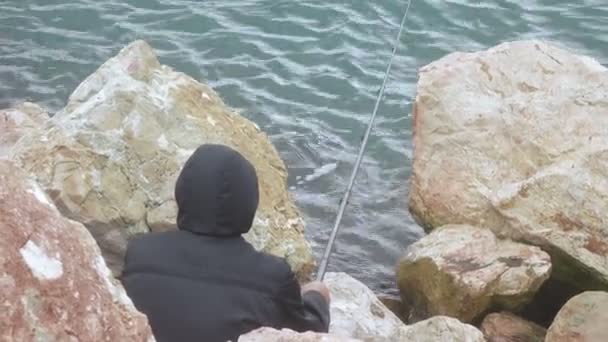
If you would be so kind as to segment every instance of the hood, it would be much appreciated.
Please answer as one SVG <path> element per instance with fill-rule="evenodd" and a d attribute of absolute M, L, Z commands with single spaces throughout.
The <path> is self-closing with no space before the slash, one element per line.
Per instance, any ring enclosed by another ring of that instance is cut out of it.
<path fill-rule="evenodd" d="M 219 236 L 236 236 L 248 232 L 252 225 L 259 200 L 258 180 L 254 167 L 238 152 L 226 146 L 220 145 L 206 144 L 199 147 L 186 162 L 176 182 L 175 196 L 178 207 L 178 213 L 177 224 L 179 229 L 202 235 Z"/>

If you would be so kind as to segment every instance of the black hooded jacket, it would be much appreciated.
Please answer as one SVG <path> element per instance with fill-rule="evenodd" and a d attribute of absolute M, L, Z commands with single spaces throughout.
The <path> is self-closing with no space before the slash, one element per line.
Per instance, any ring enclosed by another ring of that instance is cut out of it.
<path fill-rule="evenodd" d="M 257 209 L 259 197 L 257 177 L 253 166 L 236 151 L 222 145 L 203 145 L 196 150 L 186 163 L 176 183 L 175 196 L 178 206 L 178 231 L 145 234 L 134 238 L 129 242 L 122 279 L 125 289 L 137 308 L 146 315 L 158 342 L 214 342 L 237 341 L 239 335 L 263 326 L 308 331 L 327 332 L 329 323 L 329 308 L 320 293 L 308 292 L 301 297 L 299 284 L 289 266 L 283 259 L 256 251 L 241 235 L 250 229 Z"/>

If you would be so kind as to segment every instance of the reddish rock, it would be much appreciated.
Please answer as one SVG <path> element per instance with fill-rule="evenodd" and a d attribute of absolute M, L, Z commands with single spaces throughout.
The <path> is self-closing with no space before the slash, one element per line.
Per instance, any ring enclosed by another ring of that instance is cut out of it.
<path fill-rule="evenodd" d="M 36 183 L 28 178 L 21 170 L 8 161 L 0 159 L 0 260 L 0 340 L 5 341 L 155 341 L 145 316 L 137 311 L 121 286 L 110 274 L 95 241 L 82 224 L 64 218 Z"/>
<path fill-rule="evenodd" d="M 543 342 L 545 338 L 546 329 L 534 323 L 527 321 L 508 312 L 503 312 L 499 313 L 493 313 L 485 317 L 481 325 L 481 329 L 487 342 Z"/>

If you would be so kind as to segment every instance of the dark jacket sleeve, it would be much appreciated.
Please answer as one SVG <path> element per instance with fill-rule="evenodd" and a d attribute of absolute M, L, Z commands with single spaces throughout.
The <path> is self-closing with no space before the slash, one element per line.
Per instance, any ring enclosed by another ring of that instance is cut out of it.
<path fill-rule="evenodd" d="M 330 315 L 329 306 L 321 294 L 314 291 L 310 291 L 302 295 L 300 286 L 295 276 L 291 273 L 288 280 L 284 283 L 281 289 L 280 300 L 283 307 L 285 320 L 284 327 L 299 332 L 311 331 L 318 332 L 328 332 L 330 321 Z"/>

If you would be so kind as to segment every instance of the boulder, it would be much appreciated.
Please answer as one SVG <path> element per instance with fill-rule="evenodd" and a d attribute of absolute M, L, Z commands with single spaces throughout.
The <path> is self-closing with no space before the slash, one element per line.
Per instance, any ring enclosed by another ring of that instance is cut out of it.
<path fill-rule="evenodd" d="M 175 229 L 176 205 L 173 197 L 174 183 L 184 162 L 199 145 L 205 143 L 225 144 L 241 152 L 256 168 L 260 184 L 260 203 L 253 227 L 246 237 L 256 248 L 286 258 L 300 279 L 307 279 L 315 265 L 310 248 L 304 237 L 304 222 L 286 188 L 287 170 L 278 153 L 266 135 L 253 123 L 228 108 L 212 89 L 186 75 L 160 64 L 152 48 L 144 41 L 135 41 L 123 49 L 80 84 L 70 97 L 66 107 L 56 113 L 41 133 L 24 135 L 14 147 L 13 159 L 36 179 L 64 215 L 84 224 L 97 240 L 111 269 L 118 275 L 121 271 L 127 241 L 133 234 Z"/>
<path fill-rule="evenodd" d="M 83 225 L 63 217 L 38 185 L 12 163 L 6 160 L 0 160 L 0 266 L 0 341 L 155 341 L 145 316 L 137 311 L 121 286 L 111 275 L 95 241 Z"/>
<path fill-rule="evenodd" d="M 330 289 L 331 297 L 330 315 L 331 319 L 329 332 L 337 335 L 351 337 L 367 341 L 402 341 L 402 337 L 406 327 L 404 323 L 390 310 L 383 304 L 367 286 L 345 273 L 339 273 L 327 272 L 324 281 Z"/>
<path fill-rule="evenodd" d="M 408 326 L 400 341 L 407 342 L 485 342 L 483 335 L 478 329 L 471 325 L 465 324 L 454 318 L 443 316 L 435 316 L 435 317 L 422 321 L 412 325 Z"/>
<path fill-rule="evenodd" d="M 549 252 L 553 260 L 555 277 L 583 289 L 608 289 L 608 201 L 608 69 L 589 57 L 577 55 L 541 41 L 532 40 L 505 43 L 485 51 L 470 53 L 453 53 L 420 69 L 413 115 L 414 139 L 414 155 L 409 206 L 415 219 L 428 230 L 447 224 L 471 224 L 490 228 L 499 235 L 539 246 Z"/>
<path fill-rule="evenodd" d="M 13 108 L 0 110 L 0 158 L 9 156 L 11 149 L 20 138 L 28 132 L 39 128 L 45 123 L 49 116 L 44 109 L 35 104 L 26 102 Z"/>
<path fill-rule="evenodd" d="M 261 328 L 240 337 L 238 342 L 342 342 L 371 341 L 412 342 L 485 342 L 482 333 L 474 327 L 470 325 L 464 324 L 455 319 L 443 316 L 438 316 L 403 329 L 402 334 L 398 339 L 393 340 L 370 336 L 363 340 L 350 337 L 341 336 L 333 334 L 324 334 L 308 332 L 304 333 L 297 333 L 288 329 L 278 330 L 270 328 Z"/>
<path fill-rule="evenodd" d="M 498 313 L 492 313 L 485 317 L 481 325 L 481 329 L 487 342 L 543 342 L 545 339 L 546 329 L 534 323 L 527 321 L 508 312 L 502 312 Z"/>
<path fill-rule="evenodd" d="M 547 332 L 545 342 L 604 342 L 608 340 L 608 299 L 608 292 L 598 291 L 586 291 L 570 299 L 558 313 Z"/>
<path fill-rule="evenodd" d="M 324 280 L 331 292 L 331 303 L 330 308 L 331 320 L 329 333 L 334 336 L 354 338 L 366 342 L 408 342 L 412 341 L 431 342 L 484 342 L 481 332 L 471 325 L 464 324 L 453 318 L 442 316 L 438 316 L 422 322 L 407 326 L 375 296 L 371 290 L 359 281 L 344 273 L 327 272 Z"/>
<path fill-rule="evenodd" d="M 320 333 L 308 332 L 300 333 L 287 329 L 278 330 L 271 328 L 263 327 L 239 337 L 238 342 L 362 342 L 361 340 L 352 338 Z"/>
<path fill-rule="evenodd" d="M 531 300 L 538 289 L 550 275 L 551 263 L 549 255 L 537 247 L 525 245 L 507 240 L 498 240 L 490 230 L 467 225 L 446 225 L 434 231 L 408 247 L 405 254 L 400 260 L 397 271 L 397 281 L 403 300 L 411 304 L 413 320 L 418 320 L 437 315 L 443 315 L 457 318 L 464 322 L 472 322 L 482 314 L 491 308 L 520 309 Z"/>

